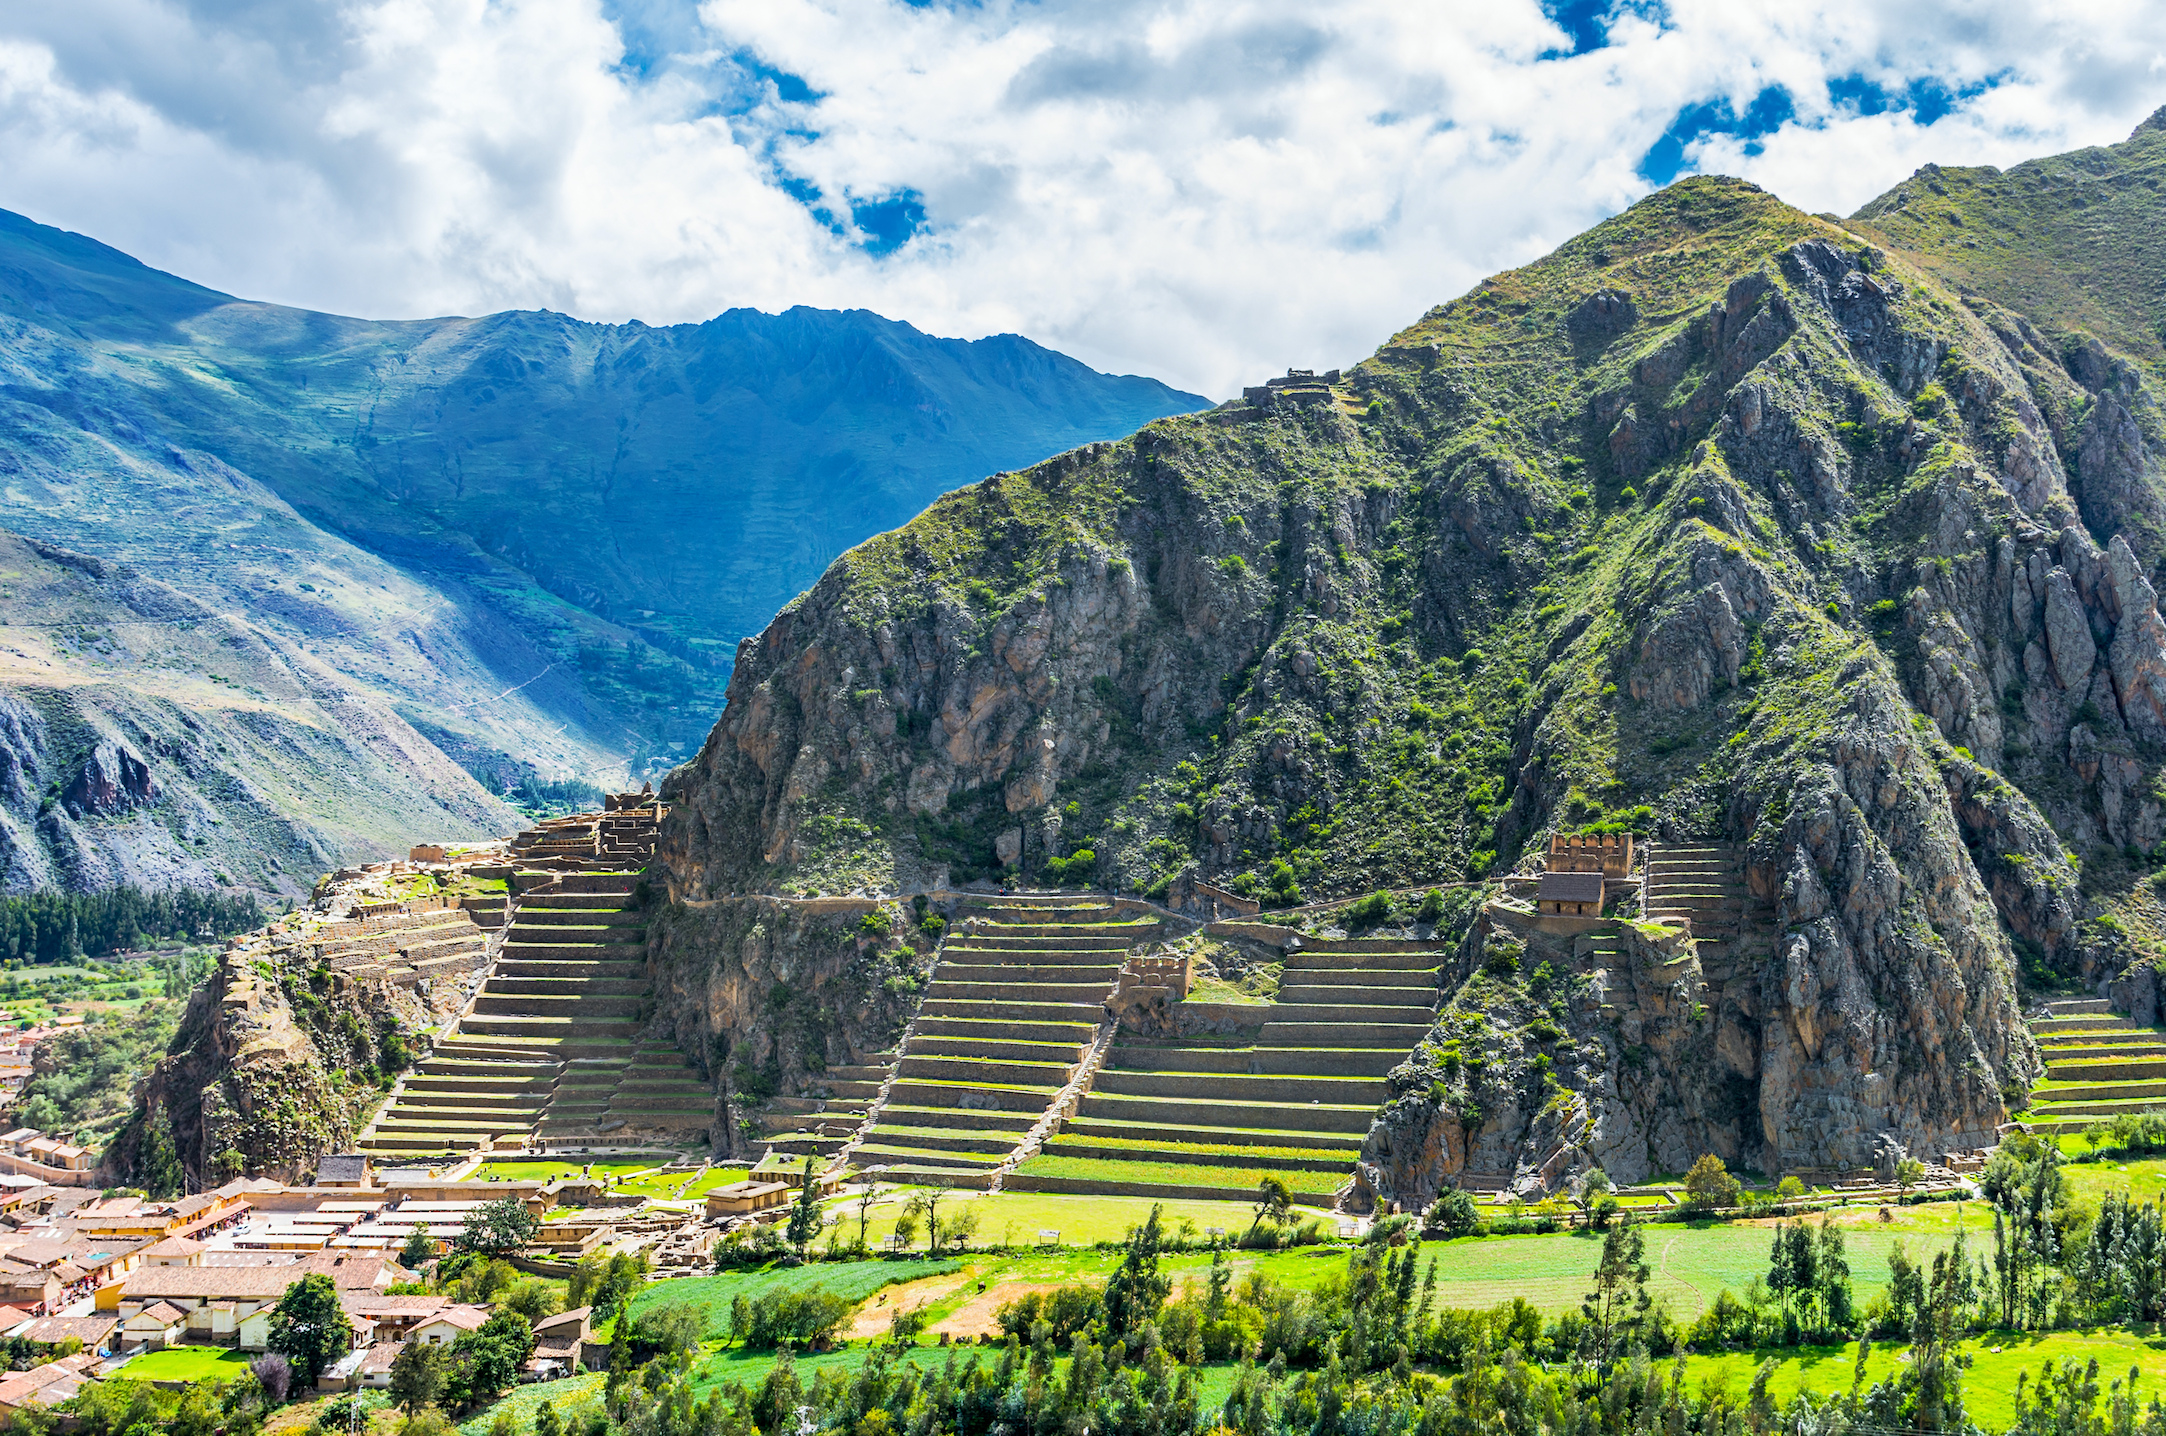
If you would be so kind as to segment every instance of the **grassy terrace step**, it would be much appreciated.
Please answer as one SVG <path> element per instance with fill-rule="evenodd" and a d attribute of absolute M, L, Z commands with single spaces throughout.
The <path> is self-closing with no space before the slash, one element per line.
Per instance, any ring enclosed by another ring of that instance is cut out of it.
<path fill-rule="evenodd" d="M 1241 1103 L 1285 1102 L 1306 1105 L 1312 1102 L 1336 1106 L 1379 1105 L 1387 1093 L 1383 1081 L 1372 1078 L 1348 1078 L 1286 1074 L 1242 1075 L 1203 1073 L 1151 1072 L 1101 1069 L 1094 1085 L 1094 1092 L 1114 1096 L 1144 1096 Z"/>
<path fill-rule="evenodd" d="M 945 1081 L 998 1084 L 1005 1086 L 1057 1089 L 1067 1084 L 1074 1064 L 1007 1061 L 982 1061 L 966 1057 L 920 1056 L 913 1053 L 900 1060 L 899 1078 L 906 1081 Z"/>
<path fill-rule="evenodd" d="M 491 975 L 485 987 L 485 993 L 492 996 L 589 996 L 596 997 L 625 996 L 642 997 L 651 992 L 651 983 L 644 978 L 571 976 L 513 976 Z"/>
<path fill-rule="evenodd" d="M 2100 1014 L 2088 1014 L 2035 1020 L 2029 1024 L 2032 1034 L 2037 1037 L 2087 1034 L 2150 1033 L 2153 1029 L 2143 1027 L 2124 1017 Z"/>
<path fill-rule="evenodd" d="M 983 1190 L 989 1186 L 992 1168 L 980 1170 L 948 1168 L 905 1162 L 884 1164 L 882 1174 L 883 1180 L 920 1185 L 943 1185 L 963 1189 Z"/>
<path fill-rule="evenodd" d="M 1284 984 L 1283 979 L 1277 1002 L 1287 1007 L 1341 1005 L 1354 1008 L 1384 1006 L 1395 1006 L 1425 1009 L 1435 1005 L 1438 995 L 1435 989 L 1423 987 L 1320 986 L 1305 984 Z"/>
<path fill-rule="evenodd" d="M 2048 1062 L 2047 1077 L 2056 1082 L 2091 1080 L 2100 1081 L 2122 1080 L 2129 1081 L 2166 1077 L 2166 1057 L 2111 1061 Z"/>
<path fill-rule="evenodd" d="M 2100 1100 L 2036 1103 L 2026 1112 L 2018 1120 L 2048 1120 L 2083 1116 L 2102 1117 L 2166 1109 L 2166 1098 L 2151 1097 L 2125 1100 Z"/>
<path fill-rule="evenodd" d="M 906 1148 L 929 1151 L 983 1152 L 997 1147 L 1004 1152 L 1012 1149 L 1027 1132 L 1027 1128 L 1002 1129 L 986 1128 L 944 1128 L 898 1125 L 881 1122 L 867 1133 L 867 1140 L 889 1148 Z"/>
<path fill-rule="evenodd" d="M 1093 982 L 1101 993 L 1111 987 L 1119 971 L 1118 963 L 1105 964 L 1100 968 L 1079 967 L 1074 965 L 972 964 L 942 961 L 935 978 L 940 982 L 1013 983 L 1072 985 L 1094 981 L 1091 974 L 1102 973 L 1102 981 Z"/>
<path fill-rule="evenodd" d="M 1367 1132 L 1339 1133 L 1256 1130 L 1226 1127 L 1196 1127 L 1098 1119 L 1087 1117 L 1070 1118 L 1059 1135 L 1096 1143 L 1144 1143 L 1174 1149 L 1209 1151 L 1240 1149 L 1277 1152 L 1291 1151 L 1340 1154 L 1350 1164 L 1364 1144 Z"/>
<path fill-rule="evenodd" d="M 1004 1148 L 998 1151 L 964 1152 L 901 1147 L 868 1142 L 860 1144 L 852 1157 L 857 1165 L 865 1167 L 877 1166 L 889 1162 L 908 1162 L 925 1166 L 991 1169 L 1005 1161 L 1010 1149 Z"/>
<path fill-rule="evenodd" d="M 1390 953 L 1307 950 L 1288 955 L 1283 971 L 1289 977 L 1299 972 L 1358 970 L 1385 971 L 1425 971 L 1433 973 L 1447 963 L 1455 961 L 1453 953 L 1438 951 Z"/>
<path fill-rule="evenodd" d="M 1271 1020 L 1263 1024 L 1257 1039 L 1259 1045 L 1286 1047 L 1318 1047 L 1342 1043 L 1348 1046 L 1377 1047 L 1397 1047 L 1402 1051 L 1410 1051 L 1429 1031 L 1429 1022 L 1414 1024 L 1367 1021 L 1287 1021 Z"/>
<path fill-rule="evenodd" d="M 1015 1136 L 1006 1144 L 1011 1147 L 1026 1134 L 1042 1111 L 993 1110 L 907 1104 L 897 1100 L 883 1109 L 883 1120 L 893 1125 L 917 1128 L 1011 1130 Z"/>
<path fill-rule="evenodd" d="M 2166 1054 L 2166 1041 L 2149 1033 L 2137 1038 L 2066 1042 L 2040 1042 L 2041 1051 L 2049 1061 L 2092 1060 L 2127 1057 L 2145 1057 Z"/>
<path fill-rule="evenodd" d="M 1094 1026 L 1103 1014 L 1103 1003 L 1051 1003 L 1013 1001 L 1000 1004 L 999 1020 L 1020 1023 L 1058 1023 Z M 920 1011 L 926 1017 L 987 1019 L 990 1015 L 987 1002 L 981 999 L 945 998 L 927 996 Z M 919 1030 L 925 1029 L 921 1018 Z"/>
<path fill-rule="evenodd" d="M 1084 1098 L 1082 1114 L 1096 1118 L 1202 1127 L 1223 1126 L 1276 1131 L 1366 1133 L 1376 1110 L 1374 1104 L 1293 1104 L 1283 1101 L 1255 1103 L 1105 1093 L 1101 1088 Z"/>
<path fill-rule="evenodd" d="M 1318 968 L 1289 968 L 1282 975 L 1282 983 L 1295 983 L 1306 986 L 1355 986 L 1373 988 L 1383 987 L 1434 990 L 1438 986 L 1436 969 Z"/>
<path fill-rule="evenodd" d="M 2102 1081 L 2065 1083 L 2048 1081 L 2034 1088 L 2030 1094 L 2034 1102 L 2119 1098 L 2166 1097 L 2166 1080 L 2140 1080 L 2123 1082 Z"/>
<path fill-rule="evenodd" d="M 499 1017 L 563 1018 L 574 1021 L 619 1017 L 635 1018 L 649 1001 L 647 995 L 551 994 L 499 993 L 488 987 L 476 997 L 472 1011 L 476 1016 Z"/>
<path fill-rule="evenodd" d="M 1424 1017 L 1408 1015 L 1422 1013 L 1422 1008 L 1399 1005 L 1321 1004 L 1299 1004 L 1279 1003 L 1272 1006 L 1270 1021 L 1279 1024 L 1317 1023 L 1330 1025 L 1347 1024 L 1428 1025 Z"/>
<path fill-rule="evenodd" d="M 915 1026 L 916 1036 L 1004 1038 L 1026 1041 L 1089 1043 L 1096 1024 L 1092 1021 L 1023 1021 L 1007 1016 L 1005 1008 L 1001 1017 L 947 1017 L 921 1016 Z"/>
<path fill-rule="evenodd" d="M 1071 1067 L 1080 1060 L 1086 1045 L 1082 1039 L 1059 1042 L 1050 1042 L 920 1033 L 912 1040 L 911 1053 L 914 1058 L 934 1056 L 978 1060 L 1006 1060 L 1049 1063 Z"/>
<path fill-rule="evenodd" d="M 1293 1192 L 1322 1195 L 1334 1192 L 1344 1182 L 1344 1172 L 1319 1172 L 1267 1167 L 1196 1167 L 1186 1163 L 1115 1160 L 1061 1156 L 1045 1152 L 1027 1159 L 1016 1170 L 1020 1176 L 1062 1178 L 1106 1184 L 1129 1183 L 1174 1186 L 1208 1186 L 1252 1199 L 1264 1178 L 1277 1177 Z"/>
<path fill-rule="evenodd" d="M 1346 1077 L 1381 1077 L 1408 1057 L 1405 1048 L 1303 1048 L 1281 1047 L 1180 1048 L 1114 1046 L 1106 1069 L 1142 1072 L 1183 1072 L 1245 1074 L 1277 1074 Z"/>
<path fill-rule="evenodd" d="M 500 959 L 516 963 L 543 962 L 589 962 L 640 963 L 644 961 L 645 950 L 643 946 L 582 944 L 564 940 L 549 942 L 508 941 L 500 952 Z"/>
<path fill-rule="evenodd" d="M 912 1106 L 937 1107 L 946 1106 L 981 1111 L 999 1111 L 1030 1114 L 1034 1120 L 1058 1093 L 1058 1086 L 1024 1086 L 955 1081 L 933 1081 L 899 1078 L 890 1089 L 890 1100 Z"/>
<path fill-rule="evenodd" d="M 1061 1135 L 1050 1140 L 1043 1150 L 1049 1155 L 1106 1160 L 1177 1162 L 1185 1165 L 1220 1166 L 1330 1172 L 1345 1175 L 1354 1168 L 1351 1157 L 1343 1153 L 1233 1149 L 1222 1152 L 1205 1152 L 1185 1144 L 1123 1143 L 1103 1143 Z"/>
<path fill-rule="evenodd" d="M 965 1000 L 982 1003 L 989 1001 L 1035 1005 L 1089 1006 L 1102 1003 L 1110 988 L 1110 982 L 1083 982 L 1068 984 L 1005 982 L 951 981 L 937 974 L 927 988 L 927 1002 Z"/>

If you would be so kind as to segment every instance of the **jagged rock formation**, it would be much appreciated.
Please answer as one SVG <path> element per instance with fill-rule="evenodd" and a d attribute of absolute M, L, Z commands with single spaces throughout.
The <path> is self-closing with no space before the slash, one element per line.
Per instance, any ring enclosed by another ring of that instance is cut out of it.
<path fill-rule="evenodd" d="M 2145 514 L 2164 492 L 2142 366 L 2107 340 L 1958 291 L 1873 236 L 1795 211 L 1741 181 L 1691 179 L 1425 317 L 1340 378 L 1327 405 L 1231 404 L 988 480 L 852 551 L 740 652 L 727 709 L 697 759 L 671 777 L 658 877 L 674 897 L 701 901 L 755 890 L 904 892 L 988 872 L 1013 852 L 1033 871 L 1151 891 L 1187 869 L 1259 893 L 1417 882 L 1508 868 L 1546 832 L 1612 817 L 1668 838 L 1739 844 L 1765 942 L 1679 1013 L 1669 1000 L 1629 1038 L 1621 1015 L 1570 1009 L 1574 1060 L 1546 1068 L 1566 1100 L 1488 1113 L 1454 1140 L 1439 1114 L 1403 1114 L 1404 1190 L 1425 1192 L 1472 1161 L 1547 1166 L 1545 1143 L 1630 1179 L 1708 1149 L 1767 1170 L 1869 1162 L 1884 1134 L 1916 1151 L 1986 1141 L 2040 1068 L 2017 1007 L 2021 963 L 2106 981 L 2161 939 L 2144 877 L 2165 821 L 2155 786 L 2166 729 L 2166 641 Z M 2145 163 L 2166 133 L 2147 125 L 2114 162 Z"/>

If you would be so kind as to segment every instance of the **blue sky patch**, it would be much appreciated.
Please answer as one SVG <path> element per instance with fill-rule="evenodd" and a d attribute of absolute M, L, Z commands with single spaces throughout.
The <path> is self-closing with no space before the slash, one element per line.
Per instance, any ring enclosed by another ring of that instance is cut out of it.
<path fill-rule="evenodd" d="M 1685 149 L 1694 143 L 1714 135 L 1733 135 L 1747 139 L 1746 154 L 1759 154 L 1760 146 L 1755 142 L 1794 117 L 1795 109 L 1791 95 L 1782 86 L 1772 86 L 1762 89 L 1740 114 L 1725 99 L 1684 107 L 1660 139 L 1648 150 L 1636 170 L 1640 177 L 1657 186 L 1667 185 L 1685 169 Z"/>
<path fill-rule="evenodd" d="M 850 204 L 853 220 L 866 238 L 860 246 L 875 256 L 884 256 L 896 250 L 926 227 L 926 214 L 921 194 L 911 189 L 904 189 L 876 200 L 851 199 Z"/>
<path fill-rule="evenodd" d="M 1553 52 L 1543 58 L 1551 58 L 1560 53 L 1581 54 L 1606 46 L 1611 7 L 1609 0 L 1541 0 L 1541 7 L 1545 15 L 1571 38 L 1572 48 L 1567 52 Z"/>
<path fill-rule="evenodd" d="M 1913 77 L 1895 89 L 1856 72 L 1828 81 L 1828 97 L 1836 107 L 1861 116 L 1873 116 L 1891 111 L 1907 111 L 1918 126 L 1935 124 L 1962 104 L 1998 86 L 2009 77 L 2009 71 L 2001 71 L 1969 84 L 1952 87 L 1939 76 L 1927 75 Z"/>

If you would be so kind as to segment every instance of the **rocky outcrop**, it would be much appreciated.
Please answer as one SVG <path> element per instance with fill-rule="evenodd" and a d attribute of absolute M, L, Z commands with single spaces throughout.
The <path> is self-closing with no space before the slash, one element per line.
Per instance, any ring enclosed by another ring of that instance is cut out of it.
<path fill-rule="evenodd" d="M 915 1008 L 932 964 L 930 938 L 901 936 L 912 914 L 906 905 L 792 903 L 767 897 L 700 905 L 667 904 L 651 915 L 648 959 L 655 1000 L 654 1033 L 669 1036 L 715 1080 L 738 1120 L 768 1097 L 814 1088 L 825 1068 L 859 1063 L 892 1047 Z M 745 1142 L 734 1121 L 714 1142 L 719 1153 L 742 1152 Z"/>
<path fill-rule="evenodd" d="M 457 1010 L 451 986 L 424 982 L 409 988 L 297 964 L 273 929 L 229 944 L 212 975 L 193 992 L 168 1054 L 146 1075 L 132 1116 L 103 1156 L 106 1171 L 117 1182 L 133 1175 L 149 1122 L 169 1124 L 190 1190 L 202 1190 L 241 1174 L 301 1182 L 324 1154 L 348 1149 L 372 1109 L 382 1101 L 400 1062 L 426 1044 L 425 1033 Z"/>

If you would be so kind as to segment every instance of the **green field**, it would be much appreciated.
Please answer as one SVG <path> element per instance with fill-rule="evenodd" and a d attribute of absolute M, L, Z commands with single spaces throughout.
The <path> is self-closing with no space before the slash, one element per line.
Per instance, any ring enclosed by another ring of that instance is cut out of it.
<path fill-rule="evenodd" d="M 637 1176 L 629 1176 L 616 1184 L 614 1189 L 664 1200 L 693 1198 L 703 1195 L 713 1188 L 746 1179 L 749 1169 L 744 1167 L 710 1167 L 702 1170 L 689 1171 L 685 1169 L 654 1169 Z"/>
<path fill-rule="evenodd" d="M 1346 1173 L 1212 1166 L 1172 1162 L 1131 1161 L 1058 1156 L 1048 1152 L 1028 1159 L 1017 1169 L 1020 1174 L 1127 1183 L 1145 1183 L 1174 1186 L 1206 1186 L 1254 1192 L 1265 1177 L 1278 1177 L 1290 1191 L 1315 1194 L 1335 1191 L 1346 1179 Z"/>
<path fill-rule="evenodd" d="M 2126 1376 L 2132 1366 L 2141 1370 L 2138 1392 L 2147 1399 L 2166 1384 L 2166 1338 L 2154 1327 L 2035 1333 L 1999 1333 L 1962 1342 L 1959 1349 L 1972 1363 L 1963 1380 L 1968 1417 L 1988 1431 L 2004 1428 L 2015 1418 L 2013 1395 L 2019 1373 L 2029 1372 L 2034 1380 L 2043 1365 L 2071 1358 L 2080 1365 L 2095 1357 L 2099 1362 L 2101 1387 Z M 1770 1356 L 1782 1362 L 1768 1389 L 1782 1403 L 1804 1389 L 1820 1396 L 1850 1388 L 1857 1347 L 1854 1343 L 1839 1346 L 1686 1358 L 1687 1388 L 1701 1392 L 1711 1380 L 1741 1401 L 1762 1359 Z M 1876 1344 L 1867 1361 L 1867 1384 L 1889 1376 L 1907 1353 L 1906 1347 Z"/>
<path fill-rule="evenodd" d="M 119 1370 L 118 1375 L 128 1379 L 195 1382 L 207 1380 L 227 1381 L 248 1373 L 250 1356 L 237 1350 L 205 1346 L 183 1346 L 145 1353 L 129 1361 Z"/>
<path fill-rule="evenodd" d="M 2147 1158 L 2127 1161 L 2073 1161 L 2062 1168 L 2071 1195 L 2094 1203 L 2109 1192 L 2116 1192 L 2147 1200 L 2166 1197 L 2166 1159 Z"/>
<path fill-rule="evenodd" d="M 959 1192 L 942 1203 L 943 1214 L 951 1209 L 950 1202 L 967 1202 L 980 1216 L 975 1245 L 1036 1246 L 1040 1230 L 1057 1232 L 1060 1244 L 1072 1246 L 1124 1240 L 1130 1230 L 1145 1220 L 1154 1205 L 1163 1205 L 1166 1229 L 1179 1233 L 1186 1222 L 1198 1240 L 1213 1227 L 1237 1236 L 1249 1227 L 1255 1214 L 1251 1203 L 1239 1201 L 1179 1200 L 1156 1203 L 1150 1198 L 1085 1196 L 1022 1193 L 968 1194 Z M 868 1240 L 876 1247 L 887 1239 L 907 1191 L 888 1196 L 872 1209 Z M 855 1201 L 847 1198 L 828 1209 L 841 1211 L 841 1230 L 846 1240 L 854 1240 L 857 1232 Z M 921 1223 L 917 1241 L 927 1240 Z"/>
<path fill-rule="evenodd" d="M 649 1285 L 634 1298 L 629 1309 L 635 1320 L 647 1311 L 666 1306 L 691 1305 L 702 1311 L 705 1340 L 727 1336 L 731 1302 L 740 1295 L 752 1300 L 771 1291 L 823 1289 L 857 1302 L 888 1285 L 960 1270 L 960 1263 L 950 1260 L 907 1259 L 833 1263 L 813 1263 L 799 1267 L 755 1270 L 660 1282 Z"/>
<path fill-rule="evenodd" d="M 486 1162 L 473 1173 L 472 1180 L 533 1181 L 548 1181 L 587 1174 L 617 1176 L 650 1170 L 656 1165 L 652 1160 L 596 1161 L 590 1165 L 561 1160 L 504 1160 Z"/>

